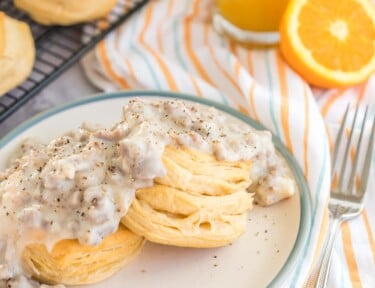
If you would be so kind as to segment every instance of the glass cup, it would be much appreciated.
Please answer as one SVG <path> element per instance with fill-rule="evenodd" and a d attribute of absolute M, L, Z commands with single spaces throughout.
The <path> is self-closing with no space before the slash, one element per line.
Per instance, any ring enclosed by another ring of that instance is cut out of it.
<path fill-rule="evenodd" d="M 213 19 L 214 26 L 217 31 L 230 37 L 242 43 L 246 43 L 258 45 L 272 46 L 279 42 L 279 34 L 278 30 L 281 19 L 289 0 L 216 0 L 216 10 Z"/>

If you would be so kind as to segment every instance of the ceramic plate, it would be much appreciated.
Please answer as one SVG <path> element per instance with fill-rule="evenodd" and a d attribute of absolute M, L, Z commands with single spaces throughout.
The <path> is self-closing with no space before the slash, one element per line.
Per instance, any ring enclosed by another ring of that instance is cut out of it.
<path fill-rule="evenodd" d="M 179 248 L 147 243 L 139 256 L 125 268 L 109 279 L 95 285 L 84 286 L 89 288 L 106 287 L 116 288 L 155 287 L 172 288 L 203 287 L 207 288 L 228 287 L 280 287 L 282 282 L 291 272 L 306 242 L 308 236 L 311 213 L 311 206 L 308 189 L 299 166 L 280 141 L 274 136 L 274 142 L 277 148 L 289 164 L 294 174 L 298 187 L 299 193 L 292 198 L 268 208 L 255 207 L 248 215 L 248 226 L 245 234 L 238 239 L 232 244 L 224 247 L 211 249 L 201 249 Z M 181 98 L 187 101 L 198 102 L 204 105 L 213 106 L 257 129 L 264 129 L 261 125 L 238 112 L 223 105 L 199 98 L 180 94 L 150 91 L 132 91 L 95 96 L 77 101 L 36 116 L 18 127 L 0 141 L 0 170 L 4 169 L 8 158 L 20 142 L 27 137 L 36 137 L 43 141 L 48 141 L 60 135 L 69 130 L 79 127 L 83 121 L 108 125 L 121 119 L 121 107 L 127 103 L 130 97 L 166 97 Z"/>

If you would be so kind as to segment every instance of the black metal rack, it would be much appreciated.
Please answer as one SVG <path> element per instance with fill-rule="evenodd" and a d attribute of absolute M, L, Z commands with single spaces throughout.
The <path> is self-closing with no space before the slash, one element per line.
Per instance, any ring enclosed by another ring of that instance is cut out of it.
<path fill-rule="evenodd" d="M 0 123 L 18 109 L 75 62 L 89 50 L 105 36 L 149 1 L 147 0 L 125 0 L 113 9 L 109 17 L 104 20 L 99 20 L 77 25 L 64 27 L 58 26 L 44 26 L 35 22 L 24 13 L 15 7 L 12 0 L 2 0 L 0 3 L 0 11 L 4 11 L 8 15 L 28 23 L 32 31 L 35 42 L 36 52 L 36 57 L 34 66 L 32 72 L 26 81 L 11 91 L 0 97 Z"/>

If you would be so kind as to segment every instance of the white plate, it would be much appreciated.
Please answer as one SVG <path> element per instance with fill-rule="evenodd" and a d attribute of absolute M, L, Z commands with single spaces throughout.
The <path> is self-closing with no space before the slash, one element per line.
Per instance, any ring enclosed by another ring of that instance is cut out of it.
<path fill-rule="evenodd" d="M 201 249 L 179 248 L 147 243 L 139 256 L 125 268 L 109 279 L 94 285 L 84 286 L 92 288 L 103 287 L 120 288 L 147 287 L 180 288 L 203 287 L 207 288 L 228 287 L 234 288 L 251 287 L 280 287 L 284 279 L 290 274 L 296 263 L 298 257 L 307 240 L 311 215 L 311 207 L 308 189 L 300 169 L 293 158 L 278 139 L 274 137 L 274 142 L 277 148 L 289 163 L 298 184 L 299 193 L 290 199 L 268 208 L 255 207 L 248 215 L 248 226 L 245 234 L 231 245 L 213 249 Z M 150 91 L 131 91 L 97 96 L 80 100 L 39 115 L 19 126 L 0 141 L 0 170 L 5 168 L 7 159 L 22 140 L 27 137 L 36 137 L 42 141 L 48 141 L 60 135 L 69 130 L 77 128 L 84 121 L 108 125 L 121 119 L 121 107 L 125 105 L 130 97 L 138 96 L 143 97 L 171 97 L 184 99 L 215 107 L 247 123 L 257 129 L 262 129 L 261 125 L 234 110 L 222 105 L 199 98 L 174 93 Z"/>

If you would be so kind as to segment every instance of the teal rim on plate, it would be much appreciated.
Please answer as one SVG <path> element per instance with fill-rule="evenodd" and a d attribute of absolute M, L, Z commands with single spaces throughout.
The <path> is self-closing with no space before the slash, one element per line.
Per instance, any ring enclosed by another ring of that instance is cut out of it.
<path fill-rule="evenodd" d="M 20 134 L 26 130 L 51 116 L 70 109 L 79 106 L 94 102 L 104 101 L 117 98 L 126 98 L 147 96 L 148 97 L 154 97 L 175 98 L 203 104 L 203 105 L 212 106 L 241 120 L 247 123 L 254 128 L 258 130 L 267 130 L 263 125 L 248 117 L 236 110 L 220 103 L 186 94 L 160 91 L 140 91 L 130 91 L 102 94 L 98 94 L 91 97 L 83 98 L 49 110 L 39 114 L 22 123 L 0 140 L 0 149 Z M 307 243 L 310 232 L 311 216 L 311 202 L 309 189 L 300 166 L 278 137 L 272 134 L 274 144 L 277 149 L 286 160 L 293 174 L 297 184 L 300 197 L 300 222 L 297 237 L 291 252 L 281 269 L 268 286 L 270 288 L 276 288 L 281 287 L 286 278 L 291 274 L 303 249 Z"/>

